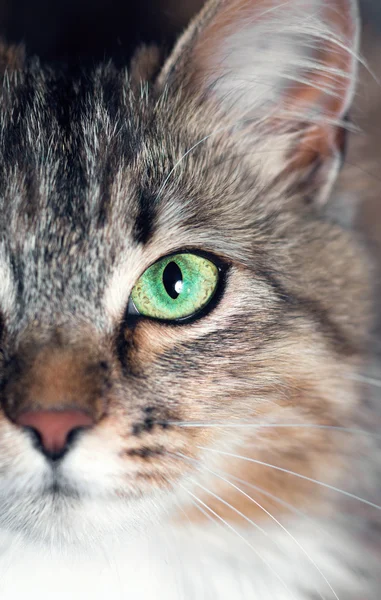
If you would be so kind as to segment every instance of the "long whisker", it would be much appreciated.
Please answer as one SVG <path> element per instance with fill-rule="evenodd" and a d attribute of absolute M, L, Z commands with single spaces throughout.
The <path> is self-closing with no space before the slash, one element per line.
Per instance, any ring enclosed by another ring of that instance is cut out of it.
<path fill-rule="evenodd" d="M 345 496 L 369 506 L 378 510 L 381 510 L 381 506 L 374 503 L 349 492 L 331 485 L 290 470 L 255 459 L 227 452 L 201 446 L 197 446 L 199 449 L 226 456 L 246 461 L 276 470 L 299 478 L 306 481 L 316 484 Z"/>
<path fill-rule="evenodd" d="M 229 123 L 227 126 L 221 127 L 214 130 L 199 140 L 183 153 L 183 155 L 178 159 L 165 178 L 158 191 L 156 198 L 160 198 L 169 180 L 177 168 L 186 158 L 189 155 L 199 146 L 204 143 L 209 139 L 221 133 L 234 129 L 234 123 Z M 295 120 L 296 116 L 289 111 L 276 112 L 274 108 L 273 111 L 256 121 L 256 127 L 258 128 L 265 122 L 270 120 L 275 113 L 279 121 L 281 117 L 284 122 L 290 121 L 290 122 Z M 250 111 L 245 111 L 236 122 L 236 124 L 242 124 L 246 121 L 250 121 L 250 119 L 245 119 L 245 115 Z M 343 122 L 338 124 L 347 129 L 351 127 L 350 124 Z"/>
<path fill-rule="evenodd" d="M 381 380 L 375 378 L 362 375 L 359 375 L 355 374 L 350 376 L 350 378 L 355 380 L 356 381 L 374 386 L 374 387 L 381 388 Z"/>
<path fill-rule="evenodd" d="M 209 511 L 213 512 L 211 508 L 209 507 L 208 506 L 208 510 L 204 509 L 201 505 L 194 501 L 193 498 L 189 498 L 189 500 L 192 506 L 198 511 L 209 521 L 215 526 L 219 527 L 224 530 L 225 522 L 222 523 L 220 520 L 215 519 L 212 515 Z M 266 596 L 270 598 L 270 596 L 266 594 Z M 268 587 L 266 585 L 267 589 L 266 591 L 268 591 Z"/>
<path fill-rule="evenodd" d="M 328 537 L 332 537 L 331 533 L 316 524 L 316 522 L 304 512 L 293 505 L 289 503 L 277 496 L 260 487 L 228 473 L 226 473 L 230 478 L 230 479 L 247 487 L 254 490 L 278 503 L 279 505 L 283 506 L 289 510 L 294 514 L 311 523 L 313 527 L 321 531 L 321 533 Z M 220 469 L 219 472 L 223 472 Z"/>
<path fill-rule="evenodd" d="M 176 550 L 176 539 L 172 528 L 165 527 L 164 530 L 165 534 L 163 537 L 163 542 L 166 543 L 172 561 L 177 563 L 176 570 L 176 586 L 182 590 L 186 589 L 187 585 L 184 575 L 184 569 L 182 564 L 181 555 Z M 188 532 L 192 534 L 195 531 L 188 515 L 182 506 L 178 498 L 175 495 L 174 500 L 176 504 L 176 509 L 180 511 L 189 522 Z M 173 485 L 169 478 L 163 476 L 163 478 L 169 485 Z M 181 591 L 178 596 L 182 596 Z"/>
<path fill-rule="evenodd" d="M 332 592 L 336 600 L 340 600 L 329 581 L 316 563 L 301 544 L 283 524 L 263 506 L 251 496 L 244 491 L 221 474 L 222 473 L 229 475 L 229 474 L 220 470 L 217 472 L 203 465 L 202 466 L 202 470 L 207 472 L 213 475 L 240 493 L 264 512 L 272 521 L 276 523 L 299 548 L 318 572 Z M 252 524 L 252 521 L 224 500 L 197 482 L 194 482 L 205 491 L 218 499 L 235 511 L 239 515 L 244 517 L 248 522 Z M 175 454 L 182 458 L 187 459 L 189 458 L 179 452 Z M 269 535 L 261 528 L 259 528 L 267 537 Z M 325 600 L 323 596 L 318 592 L 321 599 Z M 198 461 L 193 461 L 193 458 L 188 460 L 202 464 Z"/>
<path fill-rule="evenodd" d="M 193 507 L 205 517 L 209 521 L 215 526 L 222 528 L 224 527 L 223 524 L 215 520 L 212 515 L 207 512 L 204 508 L 195 502 L 190 497 L 190 501 Z M 188 514 L 181 504 L 178 498 L 175 497 L 176 506 L 184 516 L 187 522 L 188 527 L 187 530 L 193 537 L 196 537 L 197 533 L 194 528 L 194 525 L 191 520 Z M 206 592 L 206 586 L 210 587 L 211 585 L 209 577 L 205 577 L 206 573 L 204 571 L 203 563 L 204 562 L 200 561 L 198 567 L 198 575 L 203 576 L 204 580 L 203 587 L 203 591 Z M 164 478 L 171 486 L 174 483 L 168 478 L 164 476 Z M 203 552 L 202 542 L 201 540 L 200 547 L 200 551 Z M 182 589 L 185 589 L 184 585 Z"/>
<path fill-rule="evenodd" d="M 291 512 L 299 517 L 308 521 L 315 527 L 317 527 L 315 521 L 304 512 L 288 502 L 273 494 L 261 487 L 248 482 L 242 479 L 227 473 L 225 473 L 229 475 L 230 479 L 247 487 L 254 490 L 278 503 L 280 505 L 285 507 Z M 318 527 L 321 532 L 328 536 L 332 536 L 328 531 L 324 530 L 320 527 Z M 176 453 L 166 453 L 171 455 L 176 457 Z M 224 471 L 219 470 L 220 474 Z"/>
<path fill-rule="evenodd" d="M 289 148 L 289 143 L 287 146 L 285 143 L 284 147 L 277 145 L 276 149 L 255 150 L 251 152 L 246 152 L 239 154 L 233 154 L 227 158 L 221 159 L 217 162 L 213 163 L 213 166 L 218 166 L 225 163 L 251 156 L 251 155 L 260 156 L 264 155 L 269 154 L 279 153 L 279 151 L 287 151 Z M 366 169 L 358 164 L 350 161 L 346 157 L 345 164 L 353 167 L 365 175 L 373 179 L 374 181 L 381 182 L 381 177 L 378 176 L 373 172 L 368 169 Z M 308 146 L 306 143 L 305 147 L 313 150 L 312 146 Z M 355 377 L 354 376 L 353 379 L 361 381 L 362 380 Z"/>
<path fill-rule="evenodd" d="M 193 478 L 191 478 L 191 481 L 210 495 L 226 506 L 230 509 L 237 514 L 261 533 L 266 537 L 270 537 L 268 532 L 261 527 L 251 519 L 244 514 L 222 498 L 198 482 Z M 205 470 L 218 477 L 215 473 L 206 469 Z M 183 455 L 181 457 L 180 453 L 178 456 L 182 458 L 188 458 Z M 272 542 L 276 545 L 279 546 L 276 542 Z"/>
<path fill-rule="evenodd" d="M 353 50 L 345 45 L 340 39 L 331 32 L 325 33 L 321 31 L 317 31 L 312 22 L 314 14 L 308 16 L 299 26 L 303 25 L 303 30 L 308 32 L 312 39 L 324 40 L 333 44 L 338 48 L 347 52 L 359 63 L 364 65 L 369 71 L 373 75 L 368 66 L 364 62 L 360 56 L 353 52 Z M 231 123 L 226 126 L 216 129 L 199 140 L 178 159 L 164 180 L 158 191 L 157 197 L 159 199 L 168 181 L 176 169 L 187 156 L 200 145 L 213 136 L 233 128 Z M 308 66 L 309 70 L 321 71 L 325 74 L 347 76 L 345 73 L 339 70 L 331 69 L 327 66 L 321 64 L 317 61 L 308 61 L 304 67 Z M 264 122 L 268 121 L 271 117 L 271 111 L 255 123 L 257 127 Z M 294 77 L 293 81 L 299 81 L 309 86 L 314 86 L 310 80 L 301 78 L 301 79 Z M 246 115 L 250 112 L 251 107 L 241 114 L 240 118 L 235 122 L 242 123 Z M 329 89 L 324 88 L 323 92 L 329 93 Z M 346 122 L 342 122 L 342 126 L 348 126 Z M 259 97 L 263 96 L 266 92 L 266 89 Z M 267 86 L 271 89 L 275 86 Z M 282 77 L 286 76 L 283 72 Z M 278 120 L 280 115 L 278 111 Z M 284 5 L 288 4 L 285 1 Z"/>
<path fill-rule="evenodd" d="M 381 434 L 376 434 L 360 429 L 326 425 L 298 423 L 258 423 L 236 422 L 232 423 L 222 422 L 182 421 L 184 422 L 168 421 L 166 424 L 170 426 L 176 426 L 184 428 L 220 428 L 259 429 L 288 428 L 301 428 L 329 430 L 344 433 L 368 436 L 381 439 Z M 159 424 L 163 424 L 160 421 Z"/>
<path fill-rule="evenodd" d="M 180 483 L 177 484 L 198 503 L 206 509 L 217 519 L 221 522 L 231 531 L 236 535 L 252 550 L 271 572 L 277 579 L 290 595 L 295 600 L 296 600 L 295 596 L 284 581 L 280 576 L 268 562 L 256 549 L 252 544 L 231 525 L 219 515 L 205 503 L 187 488 Z"/>
<path fill-rule="evenodd" d="M 195 149 L 214 135 L 216 135 L 221 132 L 225 131 L 228 127 L 224 127 L 213 131 L 209 134 L 205 136 L 196 143 L 184 153 L 178 161 L 177 161 L 169 172 L 167 176 L 164 180 L 158 192 L 157 197 L 159 199 L 168 181 L 176 169 L 183 160 Z"/>
<path fill-rule="evenodd" d="M 169 180 L 172 175 L 177 168 L 188 155 L 192 152 L 199 146 L 204 143 L 209 139 L 220 133 L 230 130 L 234 128 L 234 124 L 230 123 L 222 127 L 218 127 L 208 134 L 199 140 L 184 153 L 177 161 L 167 175 L 159 189 L 157 195 L 157 199 L 159 199 Z M 267 114 L 256 122 L 256 126 L 260 127 L 259 126 L 270 118 L 271 113 Z M 245 122 L 244 116 L 247 115 L 250 109 L 245 111 L 237 121 L 236 124 Z"/>

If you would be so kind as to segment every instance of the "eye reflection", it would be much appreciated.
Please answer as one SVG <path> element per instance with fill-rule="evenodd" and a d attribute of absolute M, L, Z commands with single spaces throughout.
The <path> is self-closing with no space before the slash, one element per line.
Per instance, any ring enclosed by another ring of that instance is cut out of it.
<path fill-rule="evenodd" d="M 183 287 L 183 275 L 181 270 L 177 263 L 173 261 L 168 263 L 163 272 L 163 284 L 166 291 L 169 296 L 173 299 L 177 299 L 181 292 Z"/>
<path fill-rule="evenodd" d="M 219 280 L 219 270 L 212 260 L 197 254 L 184 252 L 170 255 L 159 260 L 148 268 L 137 281 L 131 293 L 130 299 L 136 311 L 142 316 L 164 320 L 178 320 L 195 314 L 205 307 L 211 300 L 217 288 Z M 128 314 L 136 314 L 135 311 Z"/>

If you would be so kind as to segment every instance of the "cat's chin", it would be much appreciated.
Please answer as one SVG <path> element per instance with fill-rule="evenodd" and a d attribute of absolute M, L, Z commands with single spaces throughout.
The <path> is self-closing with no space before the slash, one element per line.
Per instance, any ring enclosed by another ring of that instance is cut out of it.
<path fill-rule="evenodd" d="M 65 553 L 65 548 L 74 546 L 88 550 L 95 548 L 108 536 L 125 540 L 141 534 L 153 523 L 158 522 L 164 511 L 163 499 L 156 496 L 136 498 L 100 497 L 81 497 L 71 492 L 62 494 L 58 489 L 47 489 L 41 494 L 2 498 L 0 493 L 0 501 L 2 508 L 0 515 L 0 530 L 9 537 L 23 538 L 26 542 L 50 547 L 61 548 Z"/>

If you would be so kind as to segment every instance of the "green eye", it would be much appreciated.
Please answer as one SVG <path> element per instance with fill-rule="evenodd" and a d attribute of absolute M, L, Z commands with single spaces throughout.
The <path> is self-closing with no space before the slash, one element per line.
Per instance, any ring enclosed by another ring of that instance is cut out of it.
<path fill-rule="evenodd" d="M 215 264 L 207 259 L 195 254 L 185 253 L 165 257 L 147 269 L 140 278 L 133 289 L 131 295 L 132 303 L 140 315 L 163 320 L 175 320 L 190 316 L 198 312 L 210 302 L 216 290 L 219 277 L 219 271 Z"/>

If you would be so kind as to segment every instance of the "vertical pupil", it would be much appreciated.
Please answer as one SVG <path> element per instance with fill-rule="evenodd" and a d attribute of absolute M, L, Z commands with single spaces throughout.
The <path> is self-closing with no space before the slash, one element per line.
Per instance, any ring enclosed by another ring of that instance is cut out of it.
<path fill-rule="evenodd" d="M 180 268 L 176 262 L 172 261 L 168 263 L 163 272 L 163 284 L 166 291 L 169 296 L 173 299 L 177 299 L 181 291 L 182 286 L 183 282 L 183 277 L 182 272 Z"/>

